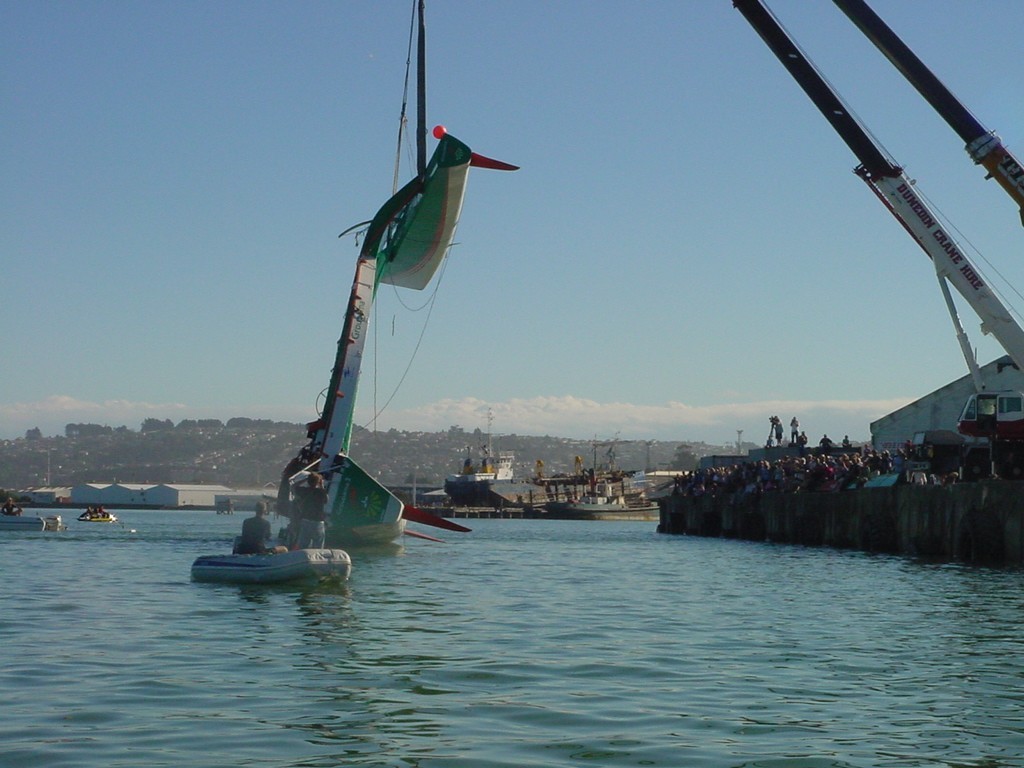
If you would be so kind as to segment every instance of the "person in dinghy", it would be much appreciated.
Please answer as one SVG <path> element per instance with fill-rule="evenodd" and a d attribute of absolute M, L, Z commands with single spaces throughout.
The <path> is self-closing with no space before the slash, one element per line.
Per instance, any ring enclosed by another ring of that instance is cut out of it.
<path fill-rule="evenodd" d="M 283 547 L 270 547 L 266 545 L 272 537 L 271 523 L 266 519 L 267 505 L 261 501 L 256 504 L 255 513 L 253 517 L 248 518 L 243 522 L 241 535 L 234 550 L 233 554 L 272 554 L 279 550 L 288 551 Z"/>

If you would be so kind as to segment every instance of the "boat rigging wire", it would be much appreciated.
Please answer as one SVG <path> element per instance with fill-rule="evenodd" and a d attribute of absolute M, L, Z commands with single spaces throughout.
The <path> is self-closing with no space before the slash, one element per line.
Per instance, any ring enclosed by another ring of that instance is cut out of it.
<path fill-rule="evenodd" d="M 392 194 L 398 191 L 403 145 L 407 131 L 408 120 L 407 113 L 413 50 L 416 44 L 417 28 L 419 33 L 418 45 L 420 53 L 418 60 L 418 86 L 421 91 L 424 87 L 422 51 L 425 46 L 423 20 L 422 0 L 413 0 L 411 13 L 404 80 L 395 159 L 394 165 Z M 379 330 L 377 323 L 373 325 L 373 383 L 372 387 L 373 413 L 370 422 L 374 432 L 377 417 L 385 410 L 396 395 L 410 369 L 427 327 L 427 322 L 425 321 L 415 348 L 407 366 L 394 390 L 382 408 L 378 408 L 377 403 L 378 388 Z M 417 104 L 420 113 L 417 123 L 417 130 L 425 132 L 425 102 L 419 97 Z M 432 307 L 440 282 L 439 278 L 432 296 L 424 305 Z M 424 174 L 424 162 L 421 158 L 416 164 L 418 177 Z M 417 147 L 426 139 L 417 136 Z M 399 296 L 399 304 L 406 306 Z M 417 15 L 421 22 L 417 25 Z"/>
<path fill-rule="evenodd" d="M 375 337 L 374 364 L 375 368 L 374 385 L 374 412 L 368 423 L 375 424 L 377 418 L 385 412 L 400 390 L 411 369 L 420 348 L 428 326 L 434 306 L 435 301 L 447 267 L 447 254 L 441 264 L 436 284 L 429 300 L 415 312 L 427 308 L 427 314 L 414 347 L 410 355 L 406 366 L 383 406 L 377 409 L 376 388 L 376 361 L 378 356 L 376 346 L 376 334 Z"/>
<path fill-rule="evenodd" d="M 392 194 L 396 193 L 399 187 L 401 155 L 404 141 L 407 131 L 407 112 L 410 76 L 412 64 L 412 55 L 416 25 L 417 4 L 413 1 L 412 13 L 410 23 L 406 65 L 403 86 L 403 90 L 396 150 L 396 154 L 393 175 L 393 183 Z"/>
<path fill-rule="evenodd" d="M 925 201 L 941 220 L 947 230 L 954 231 L 957 235 L 959 240 L 999 278 L 1001 284 L 1024 303 L 1024 296 L 1016 286 L 1001 272 L 954 222 L 949 218 L 935 202 L 915 186 L 914 193 Z M 1005 294 L 988 276 L 985 271 L 979 268 L 976 263 L 972 266 L 984 280 L 986 285 L 1021 323 L 1024 323 L 1024 318 L 1014 304 L 1008 301 Z"/>
<path fill-rule="evenodd" d="M 338 235 L 338 238 L 341 238 L 350 233 L 361 228 L 366 227 L 372 223 L 372 220 L 367 220 L 351 226 Z M 356 237 L 356 244 L 358 247 L 358 238 L 361 232 L 357 232 Z"/>
<path fill-rule="evenodd" d="M 783 29 L 790 42 L 800 55 L 832 92 L 836 100 L 841 104 L 844 111 L 871 140 L 879 151 L 892 166 L 900 167 L 883 142 L 870 129 L 855 110 L 853 110 L 843 97 L 840 91 L 818 66 L 803 47 L 797 42 L 796 38 L 770 8 L 765 6 L 766 10 L 778 26 Z"/>

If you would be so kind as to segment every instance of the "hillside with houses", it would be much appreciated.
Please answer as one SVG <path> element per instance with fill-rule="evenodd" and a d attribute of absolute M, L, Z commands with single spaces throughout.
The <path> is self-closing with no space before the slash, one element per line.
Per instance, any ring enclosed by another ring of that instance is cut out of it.
<path fill-rule="evenodd" d="M 15 490 L 46 486 L 68 487 L 88 483 L 161 484 L 215 484 L 233 488 L 255 488 L 277 484 L 282 468 L 305 442 L 305 425 L 236 417 L 225 422 L 217 420 L 184 420 L 174 425 L 170 420 L 147 419 L 138 430 L 91 424 L 68 424 L 63 435 L 47 436 L 34 429 L 17 439 L 0 441 L 0 488 Z M 615 467 L 626 469 L 691 469 L 702 455 L 724 452 L 723 446 L 681 442 L 584 439 L 506 434 L 489 436 L 478 429 L 470 431 L 454 426 L 440 432 L 359 429 L 353 434 L 352 450 L 362 465 L 387 485 L 442 486 L 445 476 L 458 472 L 467 456 L 476 462 L 484 450 L 515 453 L 515 477 L 533 477 L 539 460 L 546 475 L 571 472 L 578 455 L 586 466 Z"/>

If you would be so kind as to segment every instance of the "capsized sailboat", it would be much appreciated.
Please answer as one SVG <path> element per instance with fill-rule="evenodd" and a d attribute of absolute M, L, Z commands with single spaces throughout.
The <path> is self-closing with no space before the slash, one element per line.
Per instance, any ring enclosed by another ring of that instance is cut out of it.
<path fill-rule="evenodd" d="M 381 282 L 422 291 L 440 266 L 454 237 L 469 168 L 474 165 L 509 170 L 516 168 L 473 153 L 468 146 L 442 130 L 434 129 L 440 141 L 423 175 L 416 177 L 384 204 L 371 222 L 360 253 L 322 416 L 309 426 L 309 441 L 281 480 L 290 486 L 304 469 L 315 469 L 323 476 L 328 495 L 327 545 L 332 546 L 389 542 L 403 533 L 409 514 L 404 514 L 404 503 L 362 468 L 348 453 L 353 424 L 353 414 L 362 358 L 374 299 Z M 418 510 L 415 521 L 429 524 L 440 519 Z M 283 487 L 278 502 L 291 498 L 289 492 Z"/>
<path fill-rule="evenodd" d="M 355 275 L 321 417 L 308 426 L 308 442 L 283 472 L 278 498 L 278 513 L 293 511 L 291 487 L 311 469 L 323 476 L 328 496 L 326 547 L 387 543 L 404 533 L 406 520 L 454 530 L 469 530 L 424 511 L 409 507 L 371 476 L 349 454 L 354 409 L 362 358 L 374 300 L 381 282 L 418 291 L 426 287 L 441 265 L 451 245 L 463 203 L 466 181 L 470 166 L 513 171 L 518 167 L 480 155 L 438 125 L 432 132 L 438 143 L 428 163 L 420 156 L 417 175 L 383 204 L 369 223 L 356 265 Z M 418 136 L 425 139 L 424 105 L 422 95 L 423 5 L 420 1 L 420 86 Z M 424 153 L 425 141 L 419 141 L 420 151 Z"/>

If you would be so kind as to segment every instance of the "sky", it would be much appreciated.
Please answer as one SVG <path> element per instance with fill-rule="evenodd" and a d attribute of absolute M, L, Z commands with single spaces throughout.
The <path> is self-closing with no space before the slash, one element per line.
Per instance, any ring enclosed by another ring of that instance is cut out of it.
<path fill-rule="evenodd" d="M 481 153 L 522 166 L 515 174 L 473 169 L 454 248 L 438 281 L 421 294 L 381 287 L 361 383 L 356 421 L 376 429 L 443 430 L 455 425 L 507 434 L 711 442 L 764 441 L 770 416 L 798 417 L 813 443 L 823 434 L 868 440 L 870 422 L 967 374 L 930 262 L 855 175 L 856 159 L 729 1 L 435 0 L 427 6 L 428 116 Z M 354 239 L 338 233 L 371 217 L 392 191 L 412 3 L 408 0 L 151 2 L 8 0 L 0 5 L 0 438 L 17 438 L 34 426 L 51 435 L 78 421 L 137 429 L 144 419 L 256 417 L 308 422 L 328 381 L 358 252 Z M 1011 286 L 1024 286 L 1024 231 L 1012 200 L 965 154 L 961 140 L 832 3 L 773 0 L 767 3 L 892 157 L 963 234 L 976 264 L 1019 307 Z M 871 0 L 876 11 L 1011 151 L 1024 153 L 1024 88 L 1016 32 L 1024 27 L 1024 4 L 1011 0 Z M 960 311 L 982 364 L 1002 354 L 967 306 Z M 412 178 L 410 155 L 402 152 L 399 178 Z"/>

